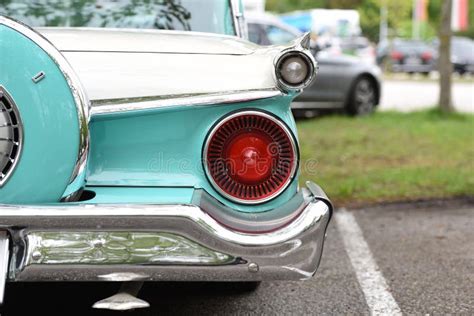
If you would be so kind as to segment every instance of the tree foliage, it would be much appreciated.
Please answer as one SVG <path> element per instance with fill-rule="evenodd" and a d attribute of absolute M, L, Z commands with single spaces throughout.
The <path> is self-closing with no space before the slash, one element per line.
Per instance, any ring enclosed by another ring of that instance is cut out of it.
<path fill-rule="evenodd" d="M 267 0 L 267 10 L 274 12 L 280 13 L 298 10 L 306 10 L 319 8 L 336 9 L 353 9 L 358 10 L 361 20 L 360 22 L 364 35 L 375 41 L 379 38 L 380 11 L 383 0 Z M 390 36 L 411 37 L 413 0 L 385 0 L 388 11 L 388 25 L 390 32 Z M 430 0 L 428 3 L 428 14 L 429 20 L 421 24 L 421 36 L 426 39 L 436 36 L 439 29 L 440 23 L 441 7 L 444 0 Z M 469 8 L 469 13 L 470 29 L 463 34 L 474 37 L 474 2 Z"/>

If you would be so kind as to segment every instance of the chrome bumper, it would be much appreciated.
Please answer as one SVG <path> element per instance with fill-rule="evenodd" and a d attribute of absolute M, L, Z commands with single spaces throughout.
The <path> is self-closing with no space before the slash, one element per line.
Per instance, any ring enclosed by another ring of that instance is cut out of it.
<path fill-rule="evenodd" d="M 307 189 L 301 190 L 301 207 L 295 207 L 293 213 L 287 215 L 288 224 L 280 228 L 274 228 L 282 219 L 266 219 L 256 218 L 256 222 L 262 221 L 262 226 L 273 229 L 265 233 L 239 232 L 220 223 L 227 222 L 239 223 L 239 218 L 215 219 L 217 212 L 212 206 L 203 207 L 204 202 L 194 205 L 90 205 L 46 206 L 14 206 L 0 205 L 0 230 L 7 231 L 10 242 L 10 250 L 7 281 L 131 281 L 135 280 L 154 281 L 249 281 L 272 280 L 297 280 L 310 278 L 317 270 L 322 252 L 326 229 L 332 213 L 332 206 L 320 188 L 313 183 L 307 183 Z M 246 220 L 242 227 L 250 229 Z M 215 213 L 209 212 L 209 208 L 213 208 Z"/>

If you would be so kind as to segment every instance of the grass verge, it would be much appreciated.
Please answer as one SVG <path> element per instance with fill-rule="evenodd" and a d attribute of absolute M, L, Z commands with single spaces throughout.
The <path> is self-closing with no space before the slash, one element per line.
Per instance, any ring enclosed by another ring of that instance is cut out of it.
<path fill-rule="evenodd" d="M 338 205 L 360 205 L 387 202 L 474 195 L 474 115 L 454 114 L 446 115 L 434 110 L 411 113 L 381 112 L 369 117 L 355 118 L 340 116 L 330 116 L 298 122 L 301 151 L 301 181 L 311 180 L 321 185 L 332 200 Z"/>

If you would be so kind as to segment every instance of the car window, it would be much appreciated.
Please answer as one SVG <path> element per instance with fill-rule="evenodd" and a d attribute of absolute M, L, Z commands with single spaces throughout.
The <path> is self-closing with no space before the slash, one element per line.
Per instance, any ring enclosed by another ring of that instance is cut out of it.
<path fill-rule="evenodd" d="M 396 42 L 393 44 L 393 48 L 396 49 L 404 51 L 411 51 L 422 52 L 427 50 L 431 50 L 430 46 L 423 42 L 415 41 L 402 41 L 400 42 Z"/>
<path fill-rule="evenodd" d="M 296 35 L 279 27 L 272 25 L 268 25 L 265 30 L 268 38 L 269 42 L 273 45 L 287 44 L 288 43 L 296 38 Z"/>
<path fill-rule="evenodd" d="M 262 42 L 261 30 L 258 24 L 250 23 L 248 25 L 248 32 L 249 40 L 254 43 L 258 44 L 263 45 Z"/>
<path fill-rule="evenodd" d="M 138 28 L 195 31 L 235 35 L 235 31 L 229 1 L 221 0 L 1 0 L 0 13 L 14 18 L 34 27 L 53 26 L 78 27 L 129 28 Z"/>

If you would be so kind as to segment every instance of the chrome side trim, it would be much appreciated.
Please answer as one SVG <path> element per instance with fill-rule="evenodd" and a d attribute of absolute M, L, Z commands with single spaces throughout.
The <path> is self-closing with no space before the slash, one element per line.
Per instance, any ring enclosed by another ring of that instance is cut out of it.
<path fill-rule="evenodd" d="M 239 203 L 248 205 L 265 203 L 275 198 L 283 192 L 290 184 L 293 181 L 296 174 L 299 158 L 297 146 L 295 138 L 293 134 L 285 124 L 274 116 L 267 114 L 261 111 L 250 111 L 242 110 L 244 111 L 239 111 L 226 117 L 213 127 L 212 131 L 210 132 L 205 141 L 202 160 L 204 163 L 204 168 L 206 175 L 214 189 L 220 194 L 230 200 Z M 282 187 L 271 195 L 263 199 L 250 201 L 236 198 L 228 194 L 219 187 L 215 182 L 209 170 L 206 157 L 209 147 L 209 143 L 213 135 L 223 124 L 237 116 L 246 115 L 246 114 L 262 116 L 272 121 L 283 129 L 284 132 L 289 136 L 294 154 L 295 154 L 295 162 L 291 168 L 290 176 Z"/>
<path fill-rule="evenodd" d="M 187 106 L 210 105 L 246 102 L 250 101 L 275 97 L 282 95 L 281 91 L 272 89 L 266 90 L 230 91 L 232 92 L 186 95 L 179 95 L 161 96 L 138 98 L 100 100 L 92 101 L 91 115 L 94 116 L 119 113 L 157 109 L 170 107 Z"/>
<path fill-rule="evenodd" d="M 75 182 L 77 178 L 83 177 L 86 167 L 89 149 L 89 129 L 88 125 L 90 117 L 89 114 L 89 108 L 90 104 L 80 81 L 78 77 L 64 56 L 56 48 L 51 42 L 28 26 L 18 21 L 8 18 L 4 16 L 0 16 L 0 23 L 20 33 L 28 38 L 42 48 L 51 58 L 57 65 L 63 74 L 70 88 L 76 106 L 79 126 L 79 148 L 77 161 L 69 183 Z"/>
<path fill-rule="evenodd" d="M 125 229 L 137 228 L 137 224 L 145 230 L 146 222 L 151 223 L 150 217 L 163 221 L 167 218 L 182 218 L 192 221 L 210 234 L 218 238 L 235 244 L 249 246 L 267 246 L 282 243 L 295 237 L 315 225 L 330 208 L 324 201 L 314 201 L 309 203 L 299 216 L 289 224 L 278 230 L 262 234 L 253 234 L 235 231 L 223 226 L 195 205 L 74 205 L 66 206 L 24 206 L 0 205 L 1 217 L 2 221 L 0 227 L 5 228 L 16 226 L 26 226 L 31 229 L 39 229 L 47 225 L 51 228 L 65 228 L 70 229 L 79 228 L 84 226 L 95 227 L 100 224 L 102 228 Z"/>
<path fill-rule="evenodd" d="M 9 112 L 11 111 L 10 115 L 14 114 L 13 115 L 17 122 L 16 126 L 11 124 L 1 125 L 0 127 L 4 128 L 7 127 L 12 127 L 18 131 L 18 142 L 16 142 L 12 139 L 0 139 L 0 141 L 5 141 L 12 142 L 13 146 L 17 146 L 17 151 L 15 157 L 11 157 L 11 153 L 1 153 L 6 156 L 7 156 L 12 164 L 8 171 L 4 175 L 3 172 L 5 170 L 0 169 L 0 188 L 3 186 L 14 172 L 17 164 L 21 157 L 22 150 L 24 139 L 23 126 L 21 118 L 17 107 L 13 99 L 6 89 L 0 84 L 0 99 L 4 98 L 12 108 L 10 110 L 6 109 L 0 109 L 0 111 L 5 112 Z"/>

